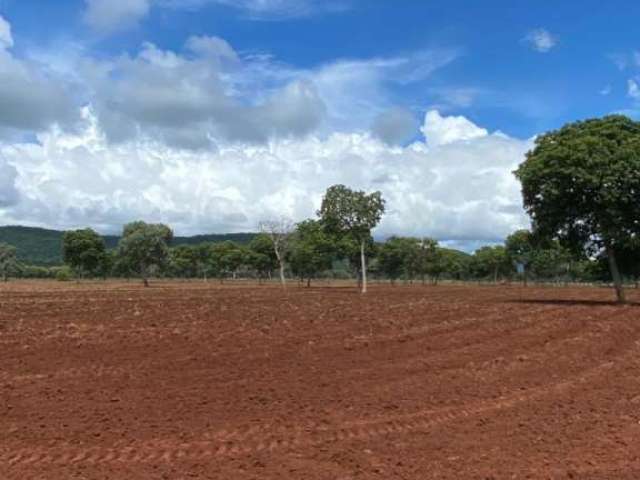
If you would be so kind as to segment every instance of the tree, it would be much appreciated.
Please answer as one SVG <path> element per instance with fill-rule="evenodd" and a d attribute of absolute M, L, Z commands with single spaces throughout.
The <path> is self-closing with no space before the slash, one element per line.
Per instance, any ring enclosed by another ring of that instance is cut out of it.
<path fill-rule="evenodd" d="M 199 275 L 199 266 L 200 254 L 198 245 L 180 245 L 170 250 L 170 269 L 172 274 L 184 278 L 193 278 Z"/>
<path fill-rule="evenodd" d="M 393 283 L 406 271 L 407 263 L 409 259 L 408 250 L 406 247 L 405 239 L 398 237 L 392 237 L 379 247 L 377 258 L 379 271 Z"/>
<path fill-rule="evenodd" d="M 130 271 L 137 273 L 142 279 L 145 287 L 149 286 L 148 279 L 152 268 L 162 268 L 166 266 L 169 256 L 169 244 L 173 237 L 173 232 L 169 227 L 163 224 L 148 224 L 141 221 L 126 224 L 118 248 L 118 254 Z"/>
<path fill-rule="evenodd" d="M 311 279 L 316 276 L 321 272 L 331 269 L 336 250 L 334 240 L 324 229 L 320 222 L 315 220 L 306 220 L 297 224 L 292 243 L 289 260 L 293 273 L 300 277 L 300 279 L 307 279 L 307 288 L 311 283 Z"/>
<path fill-rule="evenodd" d="M 12 246 L 5 243 L 0 243 L 0 274 L 4 282 L 6 282 L 10 274 L 17 272 L 19 269 L 19 265 L 17 259 L 17 252 L 16 248 Z"/>
<path fill-rule="evenodd" d="M 507 237 L 505 244 L 507 254 L 514 264 L 522 266 L 523 272 L 523 283 L 526 288 L 527 285 L 529 267 L 535 249 L 533 236 L 529 230 L 518 230 Z"/>
<path fill-rule="evenodd" d="M 522 183 L 523 203 L 533 222 L 535 232 L 543 237 L 559 240 L 570 248 L 594 255 L 602 251 L 606 254 L 618 301 L 625 303 L 624 290 L 616 256 L 618 250 L 640 235 L 640 123 L 619 115 L 572 123 L 537 138 L 534 149 L 527 153 L 526 159 L 514 173 Z"/>
<path fill-rule="evenodd" d="M 286 257 L 289 250 L 291 237 L 294 227 L 293 223 L 289 220 L 285 218 L 274 220 L 267 220 L 260 223 L 259 227 L 261 232 L 269 237 L 272 243 L 273 249 L 279 265 L 280 280 L 283 287 L 286 285 L 285 268 Z"/>
<path fill-rule="evenodd" d="M 273 243 L 269 235 L 263 233 L 255 236 L 248 245 L 249 252 L 248 257 L 248 262 L 251 268 L 257 273 L 259 278 L 267 277 L 270 279 L 273 271 L 278 268 L 279 265 L 278 260 L 273 247 Z"/>
<path fill-rule="evenodd" d="M 247 251 L 243 248 L 232 241 L 217 242 L 211 246 L 211 254 L 212 270 L 216 272 L 222 284 L 226 275 L 231 274 L 235 278 L 238 271 L 242 265 L 246 263 L 247 255 Z"/>
<path fill-rule="evenodd" d="M 334 185 L 327 190 L 323 199 L 321 207 L 318 213 L 324 226 L 328 232 L 351 237 L 360 245 L 360 257 L 362 285 L 362 294 L 367 292 L 367 276 L 365 247 L 371 236 L 372 229 L 376 227 L 385 211 L 385 202 L 380 192 L 368 194 L 362 191 L 354 191 L 343 185 Z"/>
<path fill-rule="evenodd" d="M 492 277 L 494 282 L 498 282 L 499 274 L 507 271 L 510 267 L 505 247 L 501 246 L 485 246 L 477 250 L 473 256 L 473 268 L 477 277 Z"/>
<path fill-rule="evenodd" d="M 104 240 L 100 235 L 90 228 L 64 232 L 62 239 L 63 261 L 73 270 L 77 277 L 83 278 L 86 274 L 91 275 L 98 274 L 104 270 L 104 266 L 107 261 L 106 249 Z"/>

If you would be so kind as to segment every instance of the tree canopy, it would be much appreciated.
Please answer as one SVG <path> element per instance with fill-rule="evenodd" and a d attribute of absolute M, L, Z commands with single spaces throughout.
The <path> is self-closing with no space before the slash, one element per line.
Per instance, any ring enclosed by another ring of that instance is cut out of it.
<path fill-rule="evenodd" d="M 640 123 L 618 114 L 602 118 L 571 123 L 556 131 L 550 132 L 537 138 L 534 149 L 527 153 L 526 159 L 514 173 L 522 184 L 523 199 L 525 208 L 532 218 L 535 233 L 549 239 L 557 239 L 570 248 L 595 254 L 602 250 L 606 251 L 619 302 L 625 300 L 615 255 L 617 250 L 640 235 Z"/>

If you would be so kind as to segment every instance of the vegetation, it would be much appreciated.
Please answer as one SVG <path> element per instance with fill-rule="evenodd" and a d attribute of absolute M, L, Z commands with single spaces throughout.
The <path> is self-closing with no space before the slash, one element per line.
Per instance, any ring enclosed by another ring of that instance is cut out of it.
<path fill-rule="evenodd" d="M 385 203 L 380 192 L 368 193 L 353 190 L 343 185 L 334 185 L 327 190 L 316 218 L 293 224 L 286 220 L 261 222 L 262 233 L 174 238 L 169 226 L 138 221 L 125 225 L 122 237 L 102 237 L 90 229 L 62 232 L 22 227 L 1 227 L 0 241 L 0 275 L 4 280 L 13 275 L 25 278 L 120 277 L 140 277 L 147 286 L 150 276 L 207 279 L 215 276 L 222 282 L 229 278 L 272 279 L 276 271 L 282 283 L 291 275 L 310 286 L 314 278 L 357 278 L 365 293 L 367 288 L 367 270 L 376 280 L 431 283 L 436 286 L 441 279 L 504 282 L 522 280 L 525 286 L 529 282 L 613 282 L 619 302 L 625 301 L 623 283 L 640 283 L 640 124 L 620 115 L 574 123 L 540 137 L 515 174 L 522 183 L 524 205 L 532 218 L 533 230 L 518 230 L 509 235 L 504 243 L 484 246 L 470 254 L 441 246 L 434 238 L 392 237 L 383 242 L 375 242 L 372 233 L 385 211 Z M 65 262 L 65 267 L 38 266 L 28 259 L 39 259 L 46 263 L 57 257 L 49 251 L 55 247 Z"/>
<path fill-rule="evenodd" d="M 377 226 L 385 210 L 385 202 L 380 192 L 368 194 L 362 191 L 355 191 L 343 185 L 334 185 L 327 190 L 323 199 L 321 207 L 318 213 L 326 230 L 331 234 L 352 239 L 359 245 L 360 253 L 360 270 L 362 282 L 362 294 L 367 292 L 367 277 L 366 254 L 365 249 L 370 238 L 372 229 Z"/>
<path fill-rule="evenodd" d="M 118 256 L 122 259 L 128 270 L 135 273 L 141 277 L 145 287 L 149 286 L 148 280 L 154 269 L 161 270 L 167 265 L 169 257 L 169 245 L 173 236 L 173 232 L 168 226 L 161 224 L 148 224 L 141 221 L 126 224 L 118 248 Z"/>
<path fill-rule="evenodd" d="M 607 258 L 618 301 L 625 302 L 623 281 L 618 262 L 617 255 L 629 245 L 636 241 L 640 233 L 640 123 L 623 116 L 617 115 L 568 124 L 559 130 L 550 132 L 537 138 L 535 146 L 515 173 L 521 182 L 525 208 L 531 216 L 536 235 L 549 240 L 557 240 L 578 254 L 594 256 L 602 255 Z"/>
<path fill-rule="evenodd" d="M 94 230 L 88 228 L 86 229 L 70 231 L 64 233 L 62 242 L 63 258 L 65 264 L 72 268 L 77 277 L 83 278 L 85 276 L 98 275 L 107 271 L 107 263 L 108 259 L 104 239 L 97 234 Z"/>

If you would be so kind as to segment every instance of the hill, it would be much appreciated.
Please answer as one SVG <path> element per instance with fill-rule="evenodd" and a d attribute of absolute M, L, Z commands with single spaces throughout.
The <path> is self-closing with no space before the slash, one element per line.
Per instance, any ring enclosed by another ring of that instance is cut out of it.
<path fill-rule="evenodd" d="M 18 258 L 23 262 L 28 264 L 48 266 L 62 264 L 62 238 L 64 231 L 22 226 L 0 226 L 0 243 L 5 243 L 15 246 L 18 251 Z M 252 233 L 233 233 L 231 234 L 209 234 L 186 237 L 177 236 L 172 243 L 173 246 L 184 244 L 196 244 L 204 242 L 220 242 L 230 240 L 243 244 L 247 243 L 256 235 Z M 120 236 L 107 235 L 103 237 L 108 248 L 115 248 L 119 242 Z"/>

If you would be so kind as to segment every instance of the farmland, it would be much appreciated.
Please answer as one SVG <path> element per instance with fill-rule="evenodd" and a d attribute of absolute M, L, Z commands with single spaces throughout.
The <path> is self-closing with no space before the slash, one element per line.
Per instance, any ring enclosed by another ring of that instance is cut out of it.
<path fill-rule="evenodd" d="M 524 478 L 635 479 L 640 478 L 640 291 L 630 291 L 627 306 L 612 305 L 609 289 L 500 286 L 373 286 L 366 296 L 347 285 L 320 285 L 310 288 L 186 282 L 159 282 L 146 289 L 137 283 L 113 282 L 90 283 L 17 282 L 0 285 L 0 479 L 17 479 L 453 479 Z"/>

